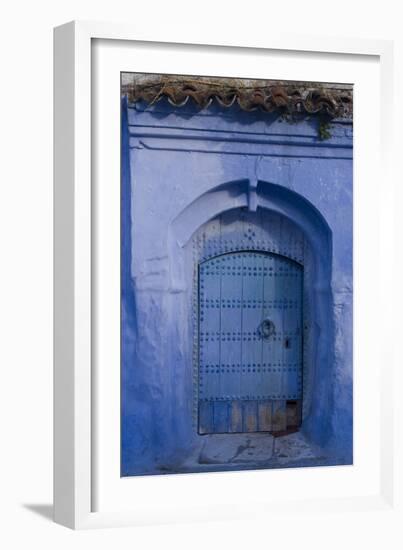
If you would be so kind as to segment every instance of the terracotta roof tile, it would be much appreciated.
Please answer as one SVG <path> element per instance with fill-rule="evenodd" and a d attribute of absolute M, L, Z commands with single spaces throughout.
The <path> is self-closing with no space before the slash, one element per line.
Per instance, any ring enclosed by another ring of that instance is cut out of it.
<path fill-rule="evenodd" d="M 237 103 L 242 110 L 248 111 L 259 110 L 270 113 L 277 111 L 291 114 L 295 113 L 308 114 L 322 113 L 332 118 L 344 118 L 351 119 L 353 110 L 353 96 L 352 85 L 308 82 L 298 82 L 208 77 L 165 75 L 157 75 L 134 73 L 122 73 L 122 93 L 127 95 L 130 102 L 144 101 L 153 105 L 165 96 L 174 107 L 180 107 L 192 101 L 201 109 L 206 108 L 214 101 L 223 107 L 228 108 Z"/>

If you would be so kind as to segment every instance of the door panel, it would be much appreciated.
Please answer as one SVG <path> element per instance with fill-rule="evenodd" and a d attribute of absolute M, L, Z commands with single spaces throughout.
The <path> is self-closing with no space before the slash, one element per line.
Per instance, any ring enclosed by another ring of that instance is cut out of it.
<path fill-rule="evenodd" d="M 199 268 L 199 433 L 255 432 L 260 431 L 278 432 L 287 430 L 292 425 L 295 430 L 301 400 L 302 354 L 302 266 L 282 256 L 270 253 L 250 252 L 239 252 L 222 255 L 203 262 Z"/>

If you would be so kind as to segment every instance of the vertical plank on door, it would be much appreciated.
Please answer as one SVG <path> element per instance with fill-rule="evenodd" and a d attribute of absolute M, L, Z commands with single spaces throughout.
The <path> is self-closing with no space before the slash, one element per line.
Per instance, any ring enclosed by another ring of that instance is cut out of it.
<path fill-rule="evenodd" d="M 285 349 L 284 342 L 287 329 L 285 303 L 288 298 L 287 288 L 286 286 L 288 279 L 287 274 L 288 262 L 282 256 L 277 256 L 275 259 L 275 281 L 276 289 L 275 293 L 276 297 L 276 309 L 278 312 L 279 317 L 278 321 L 277 346 L 276 345 L 277 353 L 277 370 L 279 377 L 279 398 L 284 400 L 287 396 L 286 392 L 287 368 L 285 361 Z M 283 224 L 283 220 L 280 221 L 280 233 L 282 236 Z M 285 421 L 285 425 L 284 429 L 286 429 L 286 418 Z"/>
<path fill-rule="evenodd" d="M 238 400 L 233 400 L 231 403 L 231 412 L 229 432 L 238 433 L 243 431 L 243 420 L 242 401 Z"/>
<path fill-rule="evenodd" d="M 247 431 L 256 431 L 258 422 L 257 415 L 257 401 L 262 398 L 261 390 L 262 346 L 259 330 L 259 326 L 262 320 L 263 302 L 263 255 L 258 253 L 244 253 L 242 276 L 242 295 L 243 299 L 242 316 L 242 396 L 248 403 L 244 408 L 244 425 Z M 255 414 L 255 419 L 251 418 L 251 414 Z"/>
<path fill-rule="evenodd" d="M 265 400 L 258 403 L 258 431 L 272 431 L 272 402 L 269 400 Z"/>
<path fill-rule="evenodd" d="M 221 342 L 221 318 L 220 314 L 221 294 L 221 275 L 222 257 L 218 257 L 205 262 L 206 268 L 206 281 L 204 290 L 206 298 L 210 296 L 210 300 L 206 301 L 205 308 L 206 313 L 205 315 L 209 322 L 207 326 L 207 333 L 209 340 L 206 346 L 208 350 L 212 350 L 209 363 L 205 363 L 208 370 L 208 397 L 214 401 L 219 398 L 220 382 L 221 352 L 220 354 Z"/>
<path fill-rule="evenodd" d="M 302 374 L 302 279 L 302 268 L 293 262 L 287 262 L 286 271 L 284 275 L 284 299 L 285 303 L 284 310 L 284 321 L 283 358 L 285 374 L 283 381 L 283 393 L 291 400 L 299 399 L 302 394 L 301 380 Z"/>
<path fill-rule="evenodd" d="M 273 401 L 272 418 L 272 428 L 273 432 L 278 432 L 285 431 L 287 427 L 286 405 L 286 401 L 282 400 Z"/>
<path fill-rule="evenodd" d="M 252 400 L 248 401 L 243 401 L 243 432 L 255 432 L 258 430 L 257 411 L 257 400 Z"/>
<path fill-rule="evenodd" d="M 221 266 L 221 292 L 220 315 L 220 362 L 219 397 L 230 402 L 240 396 L 241 351 L 242 347 L 241 332 L 242 315 L 241 310 L 242 276 L 241 277 L 242 263 L 242 254 L 227 254 L 222 257 Z"/>
<path fill-rule="evenodd" d="M 198 430 L 199 434 L 205 434 L 214 432 L 213 411 L 213 402 L 205 401 L 199 401 L 199 428 Z"/>
<path fill-rule="evenodd" d="M 272 400 L 281 399 L 281 372 L 280 368 L 281 354 L 281 344 L 277 339 L 282 328 L 282 312 L 278 305 L 278 301 L 277 294 L 278 290 L 277 277 L 277 256 L 269 254 L 264 259 L 264 317 L 269 319 L 274 323 L 275 329 L 275 334 L 267 340 L 263 340 L 262 347 L 262 362 L 265 366 L 266 376 L 262 384 L 262 389 L 266 398 Z"/>
<path fill-rule="evenodd" d="M 227 401 L 214 401 L 214 410 L 213 414 L 214 418 L 214 433 L 227 433 L 229 425 L 229 409 L 230 403 Z"/>

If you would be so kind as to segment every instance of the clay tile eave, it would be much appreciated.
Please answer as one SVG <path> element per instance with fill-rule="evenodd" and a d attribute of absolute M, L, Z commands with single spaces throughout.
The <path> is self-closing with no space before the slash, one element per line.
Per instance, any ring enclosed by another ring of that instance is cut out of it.
<path fill-rule="evenodd" d="M 230 107 L 236 102 L 242 110 L 249 111 L 258 109 L 269 113 L 277 111 L 289 114 L 297 113 L 302 114 L 322 114 L 334 119 L 352 119 L 353 109 L 353 86 L 349 84 L 287 81 L 261 80 L 209 77 L 165 75 L 157 75 L 134 73 L 122 73 L 122 94 L 127 95 L 129 102 L 134 103 L 142 101 L 153 105 L 164 97 L 175 107 L 180 107 L 187 104 L 190 99 L 196 106 L 202 109 L 208 107 L 214 100 L 222 107 Z"/>

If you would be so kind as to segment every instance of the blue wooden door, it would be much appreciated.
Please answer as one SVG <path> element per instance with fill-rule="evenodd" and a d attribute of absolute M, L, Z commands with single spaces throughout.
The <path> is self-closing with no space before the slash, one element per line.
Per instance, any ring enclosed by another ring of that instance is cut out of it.
<path fill-rule="evenodd" d="M 245 251 L 220 255 L 201 263 L 199 267 L 199 377 L 198 381 L 199 413 L 199 434 L 265 431 L 275 433 L 297 428 L 299 424 L 302 395 L 302 268 L 298 263 L 276 254 Z"/>

